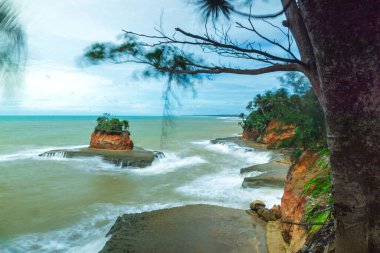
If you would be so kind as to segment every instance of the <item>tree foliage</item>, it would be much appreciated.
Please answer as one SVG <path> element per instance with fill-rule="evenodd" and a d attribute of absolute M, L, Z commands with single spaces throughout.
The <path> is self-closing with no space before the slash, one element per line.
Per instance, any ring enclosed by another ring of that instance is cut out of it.
<path fill-rule="evenodd" d="M 24 31 L 18 19 L 18 14 L 14 6 L 7 0 L 0 0 L 0 81 L 2 85 L 7 85 L 17 83 L 19 80 L 20 75 L 18 71 L 22 65 L 25 61 L 25 57 L 26 53 L 25 49 L 26 47 L 26 40 Z"/>
<path fill-rule="evenodd" d="M 250 115 L 242 122 L 241 126 L 249 131 L 256 129 L 263 133 L 271 120 L 276 119 L 280 119 L 283 123 L 296 126 L 295 136 L 282 145 L 301 147 L 304 149 L 313 148 L 321 148 L 326 146 L 326 132 L 323 112 L 316 97 L 311 88 L 310 84 L 304 76 L 294 73 L 287 73 L 279 79 L 284 87 L 274 91 L 269 91 L 264 94 L 258 94 L 253 100 L 249 102 L 246 108 L 251 111 Z"/>
<path fill-rule="evenodd" d="M 195 80 L 200 80 L 201 78 L 200 73 L 195 73 L 196 67 L 194 62 L 202 62 L 200 58 L 195 58 L 194 54 L 187 54 L 178 49 L 177 47 L 169 45 L 162 45 L 155 47 L 146 47 L 145 43 L 138 40 L 136 36 L 126 33 L 119 37 L 117 43 L 96 43 L 87 48 L 84 57 L 85 63 L 98 64 L 102 62 L 123 63 L 138 63 L 145 64 L 146 66 L 145 70 L 141 73 L 143 77 L 162 78 L 166 78 L 170 82 L 174 82 L 180 84 L 184 87 L 191 86 Z"/>
<path fill-rule="evenodd" d="M 97 118 L 97 126 L 95 127 L 95 131 L 108 132 L 115 132 L 120 133 L 124 131 L 128 131 L 129 127 L 129 121 L 127 120 L 121 120 L 117 118 L 113 117 L 111 117 L 111 115 L 107 113 L 106 113 L 102 116 Z"/>

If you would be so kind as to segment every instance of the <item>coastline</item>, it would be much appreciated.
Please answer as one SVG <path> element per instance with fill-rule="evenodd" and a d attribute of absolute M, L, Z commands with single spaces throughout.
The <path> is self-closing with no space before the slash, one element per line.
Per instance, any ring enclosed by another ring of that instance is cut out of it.
<path fill-rule="evenodd" d="M 17 252 L 93 252 L 97 252 L 103 247 L 106 240 L 106 234 L 118 216 L 124 213 L 135 213 L 192 204 L 209 204 L 245 210 L 256 196 L 268 196 L 267 201 L 270 206 L 279 203 L 282 194 L 282 190 L 266 188 L 246 189 L 241 188 L 243 177 L 239 172 L 240 168 L 257 163 L 266 163 L 271 157 L 270 152 L 259 151 L 251 153 L 235 145 L 212 145 L 209 140 L 223 136 L 231 136 L 240 131 L 240 127 L 228 120 L 208 118 L 207 120 L 187 119 L 180 120 L 176 128 L 176 132 L 164 146 L 165 157 L 154 161 L 151 165 L 143 169 L 126 168 L 114 165 L 97 156 L 68 158 L 63 156 L 39 157 L 41 153 L 50 150 L 70 150 L 84 148 L 88 138 L 90 121 L 54 120 L 49 124 L 44 121 L 22 123 L 32 126 L 32 135 L 23 131 L 5 135 L 8 145 L 3 147 L 2 161 L 4 177 L 2 182 L 7 182 L 9 177 L 21 178 L 28 176 L 28 180 L 19 180 L 22 184 L 18 191 L 4 191 L 6 197 L 2 211 L 4 234 L 9 235 L 9 240 L 0 242 L 0 248 Z M 160 150 L 157 140 L 151 138 L 159 136 L 158 120 L 148 119 L 134 123 L 133 135 L 137 146 L 146 147 L 150 150 Z M 34 219 L 32 215 L 35 209 L 41 210 L 40 219 Z M 21 124 L 16 122 L 10 122 L 9 127 L 16 128 Z M 22 145 L 13 146 L 16 138 L 23 141 Z M 31 187 L 40 194 L 29 194 Z M 79 130 L 73 131 L 73 124 L 77 125 Z M 18 180 L 13 182 L 16 187 Z"/>
<path fill-rule="evenodd" d="M 249 209 L 249 202 L 246 210 L 227 208 L 221 206 L 193 205 L 158 210 L 137 214 L 124 214 L 117 219 L 107 235 L 111 237 L 100 252 L 153 252 L 201 252 L 286 252 L 286 245 L 282 238 L 279 223 L 275 221 L 266 222 L 256 213 Z M 270 150 L 273 156 L 268 163 L 255 165 L 241 169 L 236 173 L 243 173 L 255 171 L 261 172 L 260 180 L 272 180 L 275 175 L 274 181 L 256 186 L 283 187 L 290 164 L 289 156 L 278 150 Z M 233 143 L 249 152 L 253 150 L 268 151 L 267 146 L 253 141 L 245 141 L 238 137 L 228 137 L 226 138 L 219 138 L 209 141 L 213 144 L 220 144 Z M 265 196 L 252 196 L 252 200 L 262 198 Z M 241 185 L 244 189 L 244 181 Z M 204 236 L 209 234 L 213 236 Z"/>

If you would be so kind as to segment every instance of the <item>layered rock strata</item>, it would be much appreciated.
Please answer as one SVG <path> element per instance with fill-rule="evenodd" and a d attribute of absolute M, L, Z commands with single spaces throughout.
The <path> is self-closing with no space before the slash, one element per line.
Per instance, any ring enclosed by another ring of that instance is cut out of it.
<path fill-rule="evenodd" d="M 91 148 L 98 149 L 119 150 L 132 150 L 134 145 L 133 142 L 130 137 L 130 133 L 128 131 L 118 132 L 111 132 L 95 131 L 91 134 L 90 147 Z"/>

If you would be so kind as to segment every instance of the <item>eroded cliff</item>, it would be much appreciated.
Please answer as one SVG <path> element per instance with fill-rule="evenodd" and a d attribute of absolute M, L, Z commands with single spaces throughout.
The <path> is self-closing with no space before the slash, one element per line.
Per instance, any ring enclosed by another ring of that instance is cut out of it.
<path fill-rule="evenodd" d="M 284 124 L 281 120 L 271 120 L 266 128 L 261 131 L 254 129 L 243 129 L 243 133 L 242 138 L 244 140 L 252 140 L 266 145 L 270 148 L 275 148 L 281 146 L 281 142 L 291 139 L 295 134 L 295 125 L 288 125 Z"/>
<path fill-rule="evenodd" d="M 281 202 L 281 213 L 282 219 L 281 226 L 281 230 L 284 240 L 288 243 L 291 252 L 322 252 L 327 248 L 332 240 L 333 225 L 333 219 L 331 209 L 332 204 L 330 167 L 328 155 L 328 151 L 313 152 L 309 151 L 305 151 L 294 166 L 291 167 L 285 184 L 284 191 Z M 327 229 L 326 233 L 320 234 Z"/>
<path fill-rule="evenodd" d="M 91 134 L 90 147 L 91 148 L 99 149 L 118 150 L 132 150 L 134 145 L 133 142 L 130 137 L 130 133 L 128 131 L 118 132 L 109 132 L 99 131 L 95 131 Z"/>

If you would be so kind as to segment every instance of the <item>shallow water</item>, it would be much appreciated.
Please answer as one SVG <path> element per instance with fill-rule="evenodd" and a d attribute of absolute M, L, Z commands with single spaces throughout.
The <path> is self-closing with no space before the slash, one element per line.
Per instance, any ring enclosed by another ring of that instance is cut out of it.
<path fill-rule="evenodd" d="M 241 185 L 243 178 L 239 173 L 241 167 L 267 162 L 272 155 L 268 152 L 247 150 L 233 145 L 210 144 L 209 140 L 220 137 L 235 135 L 241 131 L 236 118 L 214 117 L 180 117 L 175 119 L 175 125 L 165 140 L 161 143 L 161 117 L 129 117 L 134 145 L 153 150 L 160 150 L 167 154 L 165 158 L 155 160 L 150 167 L 143 169 L 130 169 L 120 168 L 97 158 L 80 158 L 70 159 L 59 157 L 45 158 L 37 155 L 47 150 L 70 147 L 86 146 L 97 117 L 0 117 L 0 252 L 95 252 L 105 244 L 105 235 L 117 216 L 121 213 L 146 211 L 193 203 L 206 203 L 245 209 L 253 199 L 263 199 L 270 205 L 280 202 L 281 190 L 268 188 L 242 189 Z"/>

